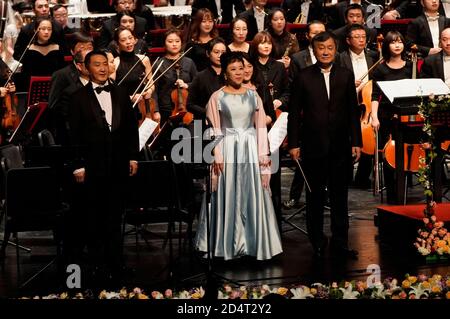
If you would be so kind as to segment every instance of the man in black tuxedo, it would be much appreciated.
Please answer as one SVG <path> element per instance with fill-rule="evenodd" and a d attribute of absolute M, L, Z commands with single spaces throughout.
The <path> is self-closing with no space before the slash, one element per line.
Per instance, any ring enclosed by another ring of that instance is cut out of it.
<path fill-rule="evenodd" d="M 431 55 L 425 58 L 420 72 L 420 78 L 440 78 L 450 87 L 450 27 L 446 27 L 442 32 L 440 36 L 440 46 L 443 50 L 438 54 Z"/>
<path fill-rule="evenodd" d="M 139 146 L 137 121 L 129 96 L 125 91 L 109 82 L 108 60 L 106 54 L 101 51 L 92 51 L 85 56 L 85 66 L 89 72 L 91 81 L 72 95 L 69 111 L 70 139 L 73 146 L 79 149 L 78 155 L 74 161 L 74 169 L 73 176 L 77 182 L 85 184 L 87 196 L 87 208 L 85 214 L 79 217 L 85 221 L 85 229 L 80 229 L 87 239 L 89 261 L 95 280 L 105 279 L 103 275 L 119 275 L 122 268 L 121 239 L 121 218 L 123 211 L 123 189 L 128 176 L 135 175 L 137 171 L 138 144 Z"/>
<path fill-rule="evenodd" d="M 106 48 L 113 39 L 115 30 L 120 26 L 120 19 L 117 14 L 104 22 L 98 41 L 97 46 L 99 48 Z M 143 38 L 148 29 L 147 23 L 146 19 L 139 16 L 135 16 L 135 23 L 134 32 L 138 38 Z M 115 8 L 117 13 L 128 11 L 135 12 L 135 5 L 134 0 L 114 0 Z"/>
<path fill-rule="evenodd" d="M 70 102 L 70 96 L 76 91 L 85 85 L 89 82 L 89 75 L 84 65 L 84 59 L 86 54 L 93 50 L 93 39 L 89 36 L 76 32 L 73 36 L 70 50 L 73 58 L 73 63 L 55 72 L 52 77 L 49 95 L 49 103 L 48 108 L 51 114 L 51 127 L 57 144 L 64 145 L 68 143 L 67 120 L 68 110 Z"/>
<path fill-rule="evenodd" d="M 247 40 L 251 41 L 257 33 L 266 29 L 269 23 L 268 16 L 268 11 L 265 7 L 267 3 L 267 0 L 252 0 L 253 6 L 252 8 L 241 13 L 239 16 L 247 20 L 247 25 L 248 29 Z"/>
<path fill-rule="evenodd" d="M 221 23 L 223 24 L 230 23 L 233 18 L 233 6 L 237 16 L 238 15 L 246 10 L 242 0 L 220 0 L 220 5 L 221 7 L 219 12 L 217 5 L 215 0 L 194 0 L 192 6 L 192 17 L 194 17 L 198 9 L 205 8 L 209 9 L 213 14 L 215 19 L 219 19 L 217 23 Z"/>
<path fill-rule="evenodd" d="M 19 60 L 23 53 L 26 49 L 35 32 L 35 21 L 26 25 L 21 28 L 21 29 L 14 47 L 14 52 L 13 56 L 15 60 Z M 52 35 L 49 41 L 59 45 L 61 52 L 67 52 L 63 29 L 58 23 L 52 20 Z M 49 17 L 50 13 L 48 0 L 32 0 L 33 9 L 36 18 L 41 17 Z"/>
<path fill-rule="evenodd" d="M 354 24 L 358 24 L 363 25 L 366 32 L 367 47 L 376 49 L 376 44 L 377 30 L 373 28 L 368 28 L 365 24 L 365 13 L 361 5 L 357 4 L 350 4 L 347 8 L 345 13 L 346 21 L 346 25 L 340 28 L 333 31 L 338 41 L 338 52 L 342 52 L 348 49 L 346 38 L 349 27 Z"/>
<path fill-rule="evenodd" d="M 325 200 L 325 191 L 327 184 L 330 198 L 332 236 L 331 243 L 332 252 L 337 256 L 344 257 L 357 258 L 357 252 L 348 248 L 348 169 L 353 154 L 355 161 L 359 159 L 362 142 L 360 123 L 360 114 L 357 102 L 354 77 L 352 72 L 334 63 L 336 52 L 336 40 L 333 34 L 329 32 L 323 32 L 314 37 L 312 44 L 317 63 L 302 70 L 294 81 L 292 86 L 288 120 L 288 139 L 290 156 L 295 160 L 300 159 L 300 148 L 306 177 L 312 190 L 307 190 L 307 208 L 306 213 L 308 234 L 316 257 L 322 258 L 328 241 L 323 232 L 323 216 Z"/>
<path fill-rule="evenodd" d="M 421 54 L 425 57 L 440 52 L 441 48 L 438 46 L 439 42 L 439 36 L 443 29 L 450 25 L 450 20 L 443 16 L 439 15 L 439 0 L 422 0 L 423 9 L 423 13 L 411 22 L 408 26 L 406 39 L 409 44 L 416 44 Z"/>

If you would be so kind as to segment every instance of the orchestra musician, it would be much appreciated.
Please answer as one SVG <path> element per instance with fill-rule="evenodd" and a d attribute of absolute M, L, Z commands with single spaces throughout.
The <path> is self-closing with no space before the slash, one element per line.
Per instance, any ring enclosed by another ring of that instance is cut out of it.
<path fill-rule="evenodd" d="M 233 18 L 233 11 L 238 15 L 245 10 L 245 8 L 242 0 L 194 0 L 192 4 L 192 17 L 195 17 L 198 10 L 202 8 L 206 8 L 210 10 L 213 14 L 216 23 L 226 24 L 231 22 Z"/>
<path fill-rule="evenodd" d="M 348 247 L 348 169 L 353 153 L 355 160 L 359 159 L 362 142 L 360 122 L 360 114 L 357 102 L 354 77 L 352 72 L 334 63 L 337 44 L 334 35 L 329 32 L 323 32 L 313 37 L 312 44 L 317 63 L 302 70 L 295 79 L 292 85 L 289 107 L 288 126 L 288 139 L 290 156 L 295 160 L 302 158 L 303 168 L 311 189 L 307 190 L 306 197 L 307 203 L 306 214 L 308 235 L 314 250 L 314 257 L 323 259 L 328 241 L 323 231 L 323 216 L 325 200 L 325 190 L 327 185 L 330 198 L 331 220 L 331 228 L 332 232 L 331 245 L 333 255 L 346 258 L 357 258 L 358 252 Z"/>
<path fill-rule="evenodd" d="M 28 44 L 32 38 L 35 32 L 36 28 L 36 20 L 40 18 L 50 18 L 50 15 L 49 5 L 48 0 L 33 0 L 32 3 L 33 7 L 33 11 L 35 15 L 35 20 L 32 22 L 22 27 L 19 34 L 16 42 L 14 46 L 14 53 L 13 55 L 14 59 L 18 61 L 26 49 Z M 51 19 L 50 19 L 52 28 L 52 30 L 50 42 L 57 44 L 62 52 L 67 52 L 66 47 L 66 43 L 63 32 L 62 28 L 58 23 Z"/>
<path fill-rule="evenodd" d="M 231 42 L 228 46 L 229 51 L 237 51 L 244 52 L 248 53 L 250 45 L 247 41 L 248 30 L 247 21 L 241 17 L 237 16 L 232 20 L 230 24 L 231 38 Z"/>
<path fill-rule="evenodd" d="M 379 140 L 378 148 L 382 149 L 389 139 L 392 132 L 392 119 L 394 115 L 394 111 L 392 105 L 386 97 L 382 94 L 381 90 L 375 83 L 379 81 L 389 81 L 405 79 L 412 79 L 412 63 L 406 60 L 405 38 L 398 31 L 389 31 L 383 40 L 382 51 L 384 62 L 379 64 L 374 70 L 372 75 L 374 82 L 373 86 L 371 110 L 372 124 L 373 128 L 378 131 Z M 396 194 L 394 184 L 394 171 L 388 165 L 384 165 L 383 174 L 384 172 L 384 185 L 386 186 L 387 204 L 396 204 Z"/>
<path fill-rule="evenodd" d="M 121 246 L 121 231 L 123 206 L 123 194 L 127 176 L 136 175 L 137 168 L 138 147 L 139 143 L 137 121 L 128 95 L 124 90 L 109 82 L 108 60 L 105 53 L 101 51 L 92 51 L 85 56 L 85 64 L 90 76 L 90 82 L 72 95 L 69 110 L 69 124 L 71 145 L 78 148 L 78 153 L 74 161 L 73 176 L 77 183 L 83 183 L 86 188 L 86 205 L 87 209 L 78 216 L 80 222 L 84 222 L 84 227 L 80 228 L 78 236 L 88 245 L 89 271 L 94 284 L 120 280 L 123 270 Z"/>
<path fill-rule="evenodd" d="M 189 35 L 189 39 L 186 44 L 185 50 L 186 50 L 192 47 L 192 49 L 185 55 L 194 61 L 196 67 L 199 72 L 203 70 L 209 66 L 209 60 L 206 54 L 208 46 L 208 42 L 218 36 L 218 31 L 215 24 L 212 13 L 207 9 L 199 9 L 196 14 L 191 24 Z"/>
<path fill-rule="evenodd" d="M 68 144 L 67 118 L 68 114 L 68 109 L 70 101 L 70 96 L 77 90 L 85 85 L 89 82 L 89 75 L 87 70 L 84 65 L 84 59 L 86 54 L 93 50 L 93 40 L 91 37 L 79 32 L 73 33 L 70 51 L 74 61 L 69 65 L 53 73 L 50 87 L 48 105 L 51 115 L 51 122 L 50 126 L 56 142 L 62 145 Z"/>
<path fill-rule="evenodd" d="M 355 79 L 355 85 L 358 93 L 359 93 L 371 77 L 368 71 L 376 61 L 375 62 L 377 52 L 372 52 L 366 49 L 366 35 L 364 27 L 360 25 L 354 24 L 348 29 L 347 40 L 348 50 L 342 52 L 339 56 L 340 65 L 348 69 L 353 72 Z M 364 189 L 370 188 L 370 180 L 372 156 L 362 153 L 359 162 L 355 178 L 355 186 Z"/>
<path fill-rule="evenodd" d="M 281 9 L 272 9 L 268 16 L 269 21 L 268 30 L 272 37 L 272 57 L 277 60 L 283 63 L 286 69 L 288 69 L 290 64 L 291 60 L 290 56 L 295 53 L 299 51 L 299 46 L 298 41 L 295 35 L 290 33 L 286 29 L 287 25 L 284 11 Z"/>
<path fill-rule="evenodd" d="M 221 75 L 221 71 L 220 56 L 226 52 L 226 48 L 225 41 L 221 38 L 218 37 L 208 42 L 207 56 L 209 57 L 210 62 L 210 66 L 197 74 L 194 78 L 190 86 L 187 104 L 187 108 L 189 112 L 193 113 L 195 119 L 205 119 L 206 107 L 210 96 L 224 85 L 224 81 Z"/>
<path fill-rule="evenodd" d="M 314 20 L 319 20 L 323 18 L 323 12 L 324 0 L 314 0 L 310 1 L 298 0 L 282 0 L 281 8 L 286 12 L 286 20 L 291 23 L 295 23 L 308 24 Z"/>
<path fill-rule="evenodd" d="M 440 47 L 443 50 L 438 54 L 431 55 L 425 58 L 420 71 L 420 78 L 441 78 L 450 88 L 450 27 L 447 27 L 441 32 L 440 37 Z"/>
<path fill-rule="evenodd" d="M 248 32 L 247 39 L 251 41 L 257 33 L 262 31 L 266 29 L 269 23 L 268 15 L 268 11 L 265 7 L 267 3 L 267 0 L 252 0 L 253 7 L 241 13 L 239 16 L 246 19 L 248 27 Z"/>
<path fill-rule="evenodd" d="M 409 44 L 416 44 L 423 57 L 441 52 L 441 48 L 439 46 L 439 36 L 443 29 L 450 25 L 450 20 L 443 16 L 439 16 L 439 0 L 422 0 L 423 9 L 423 13 L 411 22 L 408 26 L 406 38 Z"/>
<path fill-rule="evenodd" d="M 160 115 L 161 115 L 161 126 L 172 115 L 173 105 L 171 98 L 171 93 L 177 86 L 183 89 L 188 89 L 190 85 L 197 73 L 196 67 L 193 61 L 184 55 L 179 62 L 180 70 L 179 69 L 180 76 L 178 80 L 176 70 L 174 67 L 169 70 L 161 77 L 159 77 L 162 72 L 166 71 L 173 62 L 181 56 L 182 40 L 182 32 L 176 29 L 169 29 L 166 33 L 164 39 L 166 54 L 152 67 L 159 70 L 155 72 L 154 79 L 159 78 L 159 79 L 156 84 L 156 93 Z"/>

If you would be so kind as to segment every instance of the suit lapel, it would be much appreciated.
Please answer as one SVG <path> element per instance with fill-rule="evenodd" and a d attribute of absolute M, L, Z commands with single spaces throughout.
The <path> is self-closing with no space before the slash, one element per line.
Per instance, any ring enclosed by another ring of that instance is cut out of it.
<path fill-rule="evenodd" d="M 366 51 L 365 56 L 368 69 L 370 69 L 374 63 L 374 62 L 371 56 Z"/>
<path fill-rule="evenodd" d="M 305 55 L 304 56 L 304 61 L 306 66 L 308 66 L 312 65 L 312 58 L 310 54 L 309 48 L 305 49 L 307 50 Z"/>
<path fill-rule="evenodd" d="M 428 21 L 425 15 L 421 15 L 420 17 L 423 21 L 423 24 L 425 29 L 426 35 L 427 33 L 427 38 L 430 39 L 431 44 L 433 42 L 432 40 L 432 36 L 431 31 L 429 26 Z"/>
<path fill-rule="evenodd" d="M 111 89 L 112 109 L 112 124 L 111 131 L 114 131 L 120 124 L 120 113 L 119 96 L 116 85 L 115 87 L 114 85 L 112 91 Z"/>
<path fill-rule="evenodd" d="M 439 30 L 439 36 L 443 30 L 445 26 L 445 18 L 446 20 L 445 16 L 439 16 L 438 22 Z"/>
<path fill-rule="evenodd" d="M 349 51 L 344 51 L 343 55 L 342 53 L 342 58 L 344 66 L 348 69 L 352 71 L 354 74 L 353 66 L 351 60 L 351 59 Z"/>
<path fill-rule="evenodd" d="M 442 51 L 439 55 L 439 57 L 436 62 L 437 64 L 437 70 L 439 78 L 444 79 L 445 82 L 444 64 L 443 59 L 443 55 Z"/>
<path fill-rule="evenodd" d="M 94 117 L 97 123 L 100 127 L 104 126 L 103 118 L 104 116 L 102 115 L 103 111 L 97 98 L 96 94 L 95 94 L 93 89 L 92 82 L 90 82 L 86 85 L 87 89 L 88 101 L 91 107 L 89 108 L 93 111 Z"/>

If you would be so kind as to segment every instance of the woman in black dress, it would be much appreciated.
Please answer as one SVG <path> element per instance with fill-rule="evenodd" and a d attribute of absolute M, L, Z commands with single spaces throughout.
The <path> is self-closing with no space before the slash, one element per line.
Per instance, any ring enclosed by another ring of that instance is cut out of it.
<path fill-rule="evenodd" d="M 392 132 L 392 118 L 394 114 L 392 105 L 382 93 L 376 82 L 381 81 L 389 81 L 405 79 L 412 79 L 412 63 L 406 60 L 405 41 L 401 33 L 394 31 L 389 31 L 384 39 L 382 47 L 382 54 L 385 61 L 376 67 L 373 73 L 373 78 L 374 82 L 373 87 L 371 109 L 372 107 L 371 119 L 373 128 L 379 132 L 379 149 L 382 149 L 389 139 Z M 387 189 L 387 199 L 388 203 L 395 203 L 394 172 L 385 165 L 384 174 L 384 183 Z"/>
<path fill-rule="evenodd" d="M 152 67 L 148 57 L 140 54 L 135 54 L 136 37 L 132 31 L 122 26 L 116 30 L 114 37 L 118 45 L 118 49 L 119 55 L 115 58 L 114 63 L 116 67 L 116 76 L 115 80 L 117 84 L 125 88 L 133 103 L 140 99 L 144 99 L 144 102 L 148 104 L 146 109 L 149 109 L 149 104 L 154 90 L 154 86 L 152 86 L 144 92 L 140 98 L 140 94 L 144 88 L 145 84 L 152 78 Z M 158 121 L 160 120 L 159 112 L 154 112 L 152 116 L 153 120 Z M 144 77 L 148 78 L 143 81 Z"/>

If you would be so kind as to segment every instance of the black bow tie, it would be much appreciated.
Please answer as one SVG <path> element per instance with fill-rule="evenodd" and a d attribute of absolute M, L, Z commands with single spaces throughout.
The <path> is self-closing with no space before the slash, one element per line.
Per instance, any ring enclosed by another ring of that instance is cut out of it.
<path fill-rule="evenodd" d="M 112 87 L 111 86 L 110 84 L 103 86 L 99 86 L 93 89 L 95 90 L 97 94 L 99 94 L 103 91 L 110 92 Z"/>

